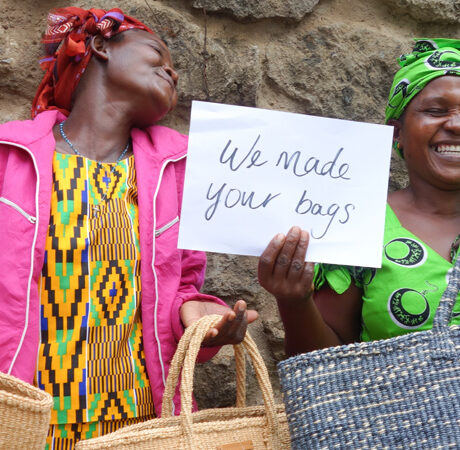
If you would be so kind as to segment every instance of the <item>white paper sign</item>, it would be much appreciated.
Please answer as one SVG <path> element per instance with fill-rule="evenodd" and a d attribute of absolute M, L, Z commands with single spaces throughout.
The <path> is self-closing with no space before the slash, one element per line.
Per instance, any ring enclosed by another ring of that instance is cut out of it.
<path fill-rule="evenodd" d="M 194 101 L 192 107 L 188 154 L 178 246 L 182 248 L 245 255 L 260 255 L 274 235 L 279 232 L 286 233 L 293 224 L 307 229 L 311 235 L 307 257 L 309 261 L 372 267 L 380 268 L 393 127 L 318 117 L 291 113 Z"/>

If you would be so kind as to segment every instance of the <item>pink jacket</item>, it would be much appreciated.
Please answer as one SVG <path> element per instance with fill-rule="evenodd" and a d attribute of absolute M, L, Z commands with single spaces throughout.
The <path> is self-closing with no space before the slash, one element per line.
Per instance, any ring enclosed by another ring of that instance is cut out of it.
<path fill-rule="evenodd" d="M 39 295 L 38 284 L 44 259 L 44 248 L 50 216 L 50 205 L 52 182 L 52 161 L 55 145 L 52 127 L 66 118 L 59 113 L 52 111 L 39 114 L 33 121 L 10 122 L 0 126 L 0 265 L 2 272 L 0 279 L 0 370 L 33 384 L 39 340 Z M 132 129 L 132 138 L 138 187 L 139 219 L 141 253 L 142 315 L 146 363 L 157 414 L 161 414 L 161 401 L 170 362 L 183 329 L 179 315 L 179 307 L 188 300 L 207 300 L 224 304 L 221 300 L 198 292 L 203 282 L 206 262 L 204 253 L 177 249 L 177 243 L 187 143 L 187 137 L 166 127 L 154 126 L 145 130 Z M 199 360 L 207 360 L 216 353 L 217 349 L 202 349 Z M 179 409 L 177 393 L 175 401 L 177 415 Z"/>

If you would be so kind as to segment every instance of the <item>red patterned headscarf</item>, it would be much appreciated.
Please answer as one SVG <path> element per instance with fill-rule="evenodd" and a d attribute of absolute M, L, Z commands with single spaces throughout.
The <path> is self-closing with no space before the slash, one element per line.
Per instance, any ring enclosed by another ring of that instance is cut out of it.
<path fill-rule="evenodd" d="M 139 21 L 126 15 L 119 9 L 114 9 L 107 11 L 96 9 L 85 10 L 75 7 L 69 7 L 53 10 L 48 16 L 48 26 L 42 40 L 44 44 L 46 54 L 40 61 L 41 66 L 46 72 L 35 96 L 32 107 L 32 117 L 46 110 L 59 110 L 68 117 L 71 108 L 72 96 L 92 56 L 91 48 L 89 44 L 92 36 L 99 34 L 108 39 L 117 34 L 130 29 L 139 29 L 154 33 L 149 28 Z"/>

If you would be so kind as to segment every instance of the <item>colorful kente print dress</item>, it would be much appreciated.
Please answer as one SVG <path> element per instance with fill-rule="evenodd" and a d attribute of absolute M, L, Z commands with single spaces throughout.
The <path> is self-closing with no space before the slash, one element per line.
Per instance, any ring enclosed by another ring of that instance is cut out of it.
<path fill-rule="evenodd" d="M 140 315 L 140 256 L 137 193 L 133 156 L 116 164 L 100 164 L 80 156 L 56 153 L 53 162 L 53 180 L 50 223 L 45 248 L 45 260 L 41 277 L 40 342 L 38 360 L 37 381 L 40 388 L 50 393 L 55 400 L 51 418 L 52 429 L 49 433 L 69 439 L 94 436 L 105 429 L 110 430 L 117 424 L 133 423 L 137 417 L 144 420 L 154 415 L 153 402 L 145 366 Z M 94 205 L 98 206 L 99 212 L 94 211 Z"/>
<path fill-rule="evenodd" d="M 459 253 L 458 244 L 460 235 L 451 246 L 451 262 L 445 259 L 420 239 L 402 226 L 393 210 L 387 204 L 383 252 L 382 257 L 382 267 L 378 269 L 324 264 L 317 264 L 315 268 L 315 285 L 318 290 L 326 281 L 332 289 L 340 294 L 347 290 L 352 282 L 363 290 L 362 323 L 361 340 L 366 341 L 384 339 L 411 332 L 432 329 L 434 315 L 447 285 L 448 275 L 453 268 Z M 460 324 L 460 292 L 453 313 L 451 324 Z"/>

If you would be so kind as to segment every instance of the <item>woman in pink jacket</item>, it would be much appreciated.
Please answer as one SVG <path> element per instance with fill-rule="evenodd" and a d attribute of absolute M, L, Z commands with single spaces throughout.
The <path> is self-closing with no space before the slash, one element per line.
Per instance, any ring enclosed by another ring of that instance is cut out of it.
<path fill-rule="evenodd" d="M 160 414 L 161 400 L 170 362 L 184 327 L 206 314 L 223 314 L 221 322 L 209 332 L 200 359 L 212 357 L 219 345 L 240 342 L 249 323 L 258 316 L 254 311 L 247 311 L 245 301 L 239 300 L 231 310 L 220 299 L 199 293 L 205 270 L 205 254 L 177 249 L 178 226 L 183 184 L 187 138 L 171 129 L 153 125 L 175 107 L 177 99 L 176 86 L 178 78 L 166 45 L 145 25 L 115 9 L 110 11 L 64 8 L 49 14 L 49 25 L 43 39 L 47 53 L 41 63 L 46 73 L 34 100 L 31 121 L 0 124 L 0 226 L 2 240 L 0 290 L 0 370 L 37 385 L 54 396 L 54 405 L 47 444 L 52 448 L 71 448 L 78 440 L 93 437 Z"/>

